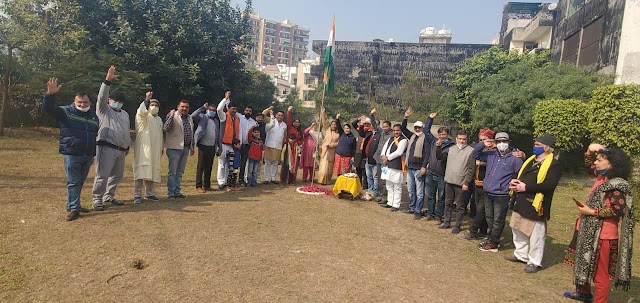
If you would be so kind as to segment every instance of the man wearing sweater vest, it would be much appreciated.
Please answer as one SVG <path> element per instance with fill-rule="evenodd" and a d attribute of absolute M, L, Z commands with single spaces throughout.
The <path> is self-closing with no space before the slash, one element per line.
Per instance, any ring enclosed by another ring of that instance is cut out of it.
<path fill-rule="evenodd" d="M 473 148 L 467 145 L 467 133 L 463 130 L 459 130 L 456 139 L 456 146 L 451 146 L 446 153 L 442 151 L 441 144 L 436 143 L 437 146 L 436 151 L 438 160 L 446 157 L 447 161 L 444 180 L 445 180 L 445 207 L 444 220 L 438 227 L 441 229 L 447 229 L 451 227 L 451 219 L 453 211 L 453 205 L 457 205 L 456 216 L 456 221 L 452 233 L 455 234 L 459 233 L 463 218 L 464 210 L 462 202 L 463 192 L 469 190 L 469 185 L 472 180 L 475 166 L 475 161 L 472 155 Z"/>
<path fill-rule="evenodd" d="M 383 146 L 381 154 L 381 158 L 383 166 L 382 169 L 381 179 L 386 180 L 386 185 L 388 194 L 387 199 L 387 204 L 382 206 L 386 208 L 390 208 L 391 211 L 398 211 L 400 206 L 402 191 L 402 187 L 404 179 L 403 164 L 403 160 L 402 158 L 407 146 L 407 140 L 402 134 L 401 125 L 397 124 L 393 126 L 393 137 L 388 139 Z"/>
<path fill-rule="evenodd" d="M 195 155 L 194 146 L 195 141 L 193 135 L 194 124 L 192 118 L 189 114 L 189 103 L 185 100 L 181 100 L 177 106 L 177 110 L 172 109 L 167 116 L 163 129 L 166 135 L 165 142 L 166 151 L 169 161 L 169 168 L 167 180 L 168 194 L 169 199 L 182 198 L 186 197 L 181 191 L 181 181 L 186 165 L 188 157 Z"/>
<path fill-rule="evenodd" d="M 93 206 L 94 210 L 100 211 L 104 210 L 104 202 L 108 202 L 114 205 L 121 205 L 124 203 L 115 199 L 115 194 L 117 186 L 122 178 L 124 171 L 125 157 L 128 153 L 131 143 L 129 114 L 121 108 L 125 101 L 125 97 L 123 93 L 115 91 L 109 94 L 110 85 L 116 78 L 116 66 L 111 66 L 104 81 L 101 86 L 98 96 L 97 108 L 96 112 L 100 122 L 97 138 L 96 159 L 96 174 L 93 187 Z"/>
<path fill-rule="evenodd" d="M 408 144 L 405 156 L 404 157 L 406 161 L 408 170 L 407 176 L 408 178 L 407 185 L 409 196 L 409 208 L 407 212 L 414 215 L 414 219 L 419 220 L 422 216 L 422 210 L 424 203 L 425 181 L 425 176 L 427 172 L 427 166 L 429 158 L 430 145 L 423 130 L 425 124 L 421 121 L 416 121 L 413 126 L 415 132 L 412 132 L 407 128 L 408 118 L 412 113 L 410 106 L 405 113 L 402 125 L 402 132 L 405 137 L 410 138 Z M 435 113 L 429 115 L 435 117 Z"/>
<path fill-rule="evenodd" d="M 43 99 L 42 106 L 44 111 L 55 118 L 58 122 L 60 127 L 59 152 L 64 155 L 64 166 L 67 177 L 67 199 L 66 208 L 68 212 L 66 220 L 72 221 L 78 218 L 81 212 L 86 211 L 80 205 L 80 194 L 90 168 L 93 162 L 96 150 L 96 138 L 99 124 L 96 112 L 89 107 L 91 103 L 86 93 L 82 92 L 76 93 L 73 103 L 65 106 L 56 106 L 55 95 L 60 89 L 61 85 L 58 85 L 57 78 L 50 78 L 47 84 L 47 93 Z"/>

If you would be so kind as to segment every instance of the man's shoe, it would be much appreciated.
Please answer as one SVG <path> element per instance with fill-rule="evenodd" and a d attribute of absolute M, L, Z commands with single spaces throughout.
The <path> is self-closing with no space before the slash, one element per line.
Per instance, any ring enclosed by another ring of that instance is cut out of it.
<path fill-rule="evenodd" d="M 461 233 L 459 233 L 457 237 L 460 239 L 465 240 L 473 240 L 478 238 L 468 230 Z"/>
<path fill-rule="evenodd" d="M 172 196 L 168 196 L 168 200 L 172 201 L 176 199 L 176 197 Z"/>
<path fill-rule="evenodd" d="M 276 185 L 281 183 L 278 181 L 273 181 L 270 183 L 275 184 L 276 184 Z"/>
<path fill-rule="evenodd" d="M 404 209 L 403 213 L 408 214 L 414 214 L 413 210 L 409 209 L 405 210 Z"/>
<path fill-rule="evenodd" d="M 594 298 L 592 294 L 581 293 L 577 292 L 572 292 L 568 291 L 564 293 L 564 297 L 583 302 L 593 302 L 593 298 Z"/>
<path fill-rule="evenodd" d="M 514 255 L 508 255 L 510 256 L 505 256 L 504 259 L 511 262 L 520 263 L 528 263 L 519 259 Z"/>
<path fill-rule="evenodd" d="M 383 204 L 385 205 L 381 205 L 381 207 L 388 208 L 389 208 L 393 207 L 387 204 Z"/>
<path fill-rule="evenodd" d="M 135 197 L 133 202 L 135 203 L 133 204 L 142 204 L 142 199 L 139 197 Z"/>
<path fill-rule="evenodd" d="M 382 197 L 375 197 L 374 200 L 376 202 L 380 202 L 382 199 Z"/>
<path fill-rule="evenodd" d="M 225 190 L 226 186 L 227 185 L 222 184 L 224 185 L 219 185 L 218 188 L 220 190 Z"/>
<path fill-rule="evenodd" d="M 176 195 L 175 198 L 178 198 L 182 199 L 187 197 L 187 196 L 181 193 L 180 193 Z"/>
<path fill-rule="evenodd" d="M 422 214 L 418 213 L 415 213 L 414 216 L 414 220 L 419 220 L 423 217 Z"/>
<path fill-rule="evenodd" d="M 461 230 L 460 227 L 454 227 L 451 232 L 453 234 L 459 234 Z"/>
<path fill-rule="evenodd" d="M 240 186 L 245 186 L 248 184 L 243 180 L 242 180 L 239 182 Z"/>
<path fill-rule="evenodd" d="M 270 181 L 263 181 L 262 184 L 266 184 L 264 185 L 269 184 L 270 184 Z"/>
<path fill-rule="evenodd" d="M 147 196 L 144 198 L 149 200 L 156 201 L 160 201 L 160 199 L 158 197 L 154 196 Z"/>
<path fill-rule="evenodd" d="M 209 187 L 203 189 L 206 191 L 213 191 L 213 188 Z"/>
<path fill-rule="evenodd" d="M 80 216 L 80 212 L 77 210 L 71 210 L 66 217 L 66 221 L 72 221 L 76 219 Z"/>
<path fill-rule="evenodd" d="M 498 252 L 499 244 L 494 243 L 490 241 L 488 241 L 481 247 L 479 247 L 479 250 L 486 252 Z"/>
<path fill-rule="evenodd" d="M 98 205 L 93 205 L 93 210 L 98 211 L 104 211 L 105 208 L 103 204 L 96 204 Z"/>
<path fill-rule="evenodd" d="M 427 215 L 426 217 L 426 221 L 431 221 L 435 220 L 435 217 L 431 216 L 432 215 Z"/>
<path fill-rule="evenodd" d="M 206 193 L 206 190 L 204 188 L 200 187 L 198 187 L 197 190 L 198 193 Z"/>
<path fill-rule="evenodd" d="M 542 268 L 531 264 L 529 264 L 524 268 L 524 272 L 532 274 L 537 272 Z"/>
<path fill-rule="evenodd" d="M 113 204 L 112 205 L 118 206 L 123 205 L 125 204 L 121 201 L 116 199 L 112 199 L 112 200 L 106 202 Z"/>
<path fill-rule="evenodd" d="M 381 199 L 378 203 L 377 201 L 377 203 L 382 205 L 387 204 L 387 201 Z"/>
<path fill-rule="evenodd" d="M 451 228 L 451 227 L 450 223 L 443 223 L 445 222 L 441 223 L 438 227 L 440 229 L 447 229 Z"/>
<path fill-rule="evenodd" d="M 396 212 L 399 211 L 399 208 L 391 207 L 390 211 L 392 212 Z"/>

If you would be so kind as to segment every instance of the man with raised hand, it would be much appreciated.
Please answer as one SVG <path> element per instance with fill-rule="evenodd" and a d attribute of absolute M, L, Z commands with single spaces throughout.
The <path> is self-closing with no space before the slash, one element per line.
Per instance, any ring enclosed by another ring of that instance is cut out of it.
<path fill-rule="evenodd" d="M 181 191 L 181 183 L 183 174 L 186 167 L 187 160 L 189 156 L 193 156 L 195 152 L 194 148 L 195 142 L 193 135 L 194 124 L 192 118 L 189 114 L 189 103 L 185 100 L 181 100 L 176 109 L 172 109 L 167 116 L 163 129 L 165 133 L 165 143 L 166 151 L 169 161 L 169 168 L 167 180 L 168 193 L 168 197 L 171 201 L 176 198 L 183 198 L 187 197 Z"/>
<path fill-rule="evenodd" d="M 408 118 L 412 113 L 410 106 L 405 113 L 402 125 L 402 131 L 405 137 L 410 138 L 408 144 L 406 152 L 404 156 L 407 166 L 408 171 L 407 178 L 408 176 L 407 186 L 410 200 L 408 212 L 414 215 L 414 219 L 419 220 L 422 216 L 422 210 L 424 203 L 425 181 L 425 176 L 427 172 L 427 166 L 429 159 L 430 145 L 423 130 L 425 124 L 421 121 L 416 121 L 413 126 L 415 132 L 412 132 L 407 128 Z M 430 117 L 435 117 L 435 113 L 431 113 Z"/>
<path fill-rule="evenodd" d="M 89 98 L 85 92 L 76 92 L 73 103 L 63 106 L 56 106 L 55 95 L 60 89 L 62 85 L 58 85 L 57 78 L 50 78 L 47 84 L 47 92 L 43 99 L 43 110 L 57 120 L 60 128 L 59 151 L 64 157 L 64 166 L 67 177 L 67 199 L 66 208 L 68 212 L 66 220 L 72 221 L 78 218 L 81 212 L 87 212 L 80 205 L 80 194 L 90 168 L 93 162 L 96 151 L 96 138 L 99 125 L 96 112 L 90 108 L 91 103 Z"/>
<path fill-rule="evenodd" d="M 97 137 L 96 166 L 96 174 L 93 187 L 93 206 L 94 210 L 100 211 L 104 210 L 104 203 L 107 202 L 113 205 L 121 205 L 124 203 L 115 198 L 116 187 L 122 178 L 124 171 L 125 157 L 128 153 L 131 143 L 129 114 L 122 109 L 125 99 L 125 95 L 121 92 L 115 91 L 109 94 L 110 87 L 113 81 L 117 78 L 115 66 L 111 66 L 108 70 L 107 75 L 101 86 L 98 96 L 97 109 L 97 115 L 100 122 Z"/>

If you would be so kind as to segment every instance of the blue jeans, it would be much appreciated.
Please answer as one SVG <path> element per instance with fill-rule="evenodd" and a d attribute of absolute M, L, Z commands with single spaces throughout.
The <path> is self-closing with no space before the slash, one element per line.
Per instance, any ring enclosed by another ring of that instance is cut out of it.
<path fill-rule="evenodd" d="M 80 197 L 82 188 L 88 174 L 90 168 L 93 162 L 93 157 L 86 156 L 64 155 L 64 165 L 67 177 L 67 187 L 68 197 L 66 205 L 66 210 L 78 210 L 81 208 Z"/>
<path fill-rule="evenodd" d="M 420 170 L 409 169 L 407 175 L 408 179 L 407 184 L 409 196 L 409 209 L 415 213 L 421 213 L 424 203 L 424 198 L 425 176 L 420 176 Z"/>
<path fill-rule="evenodd" d="M 190 151 L 189 147 L 184 147 L 182 150 L 178 149 L 167 149 L 166 151 L 169 161 L 169 168 L 167 180 L 168 194 L 169 197 L 173 197 L 177 196 L 181 194 L 181 182 L 182 178 Z"/>
<path fill-rule="evenodd" d="M 378 178 L 376 178 L 377 172 L 377 168 L 378 170 L 377 164 L 365 164 L 367 183 L 369 187 L 369 190 L 374 193 L 374 195 L 378 196 L 379 194 L 379 187 Z"/>
<path fill-rule="evenodd" d="M 247 182 L 249 186 L 251 186 L 256 185 L 258 181 L 260 169 L 260 161 L 258 160 L 248 159 L 247 181 Z"/>
<path fill-rule="evenodd" d="M 489 194 L 485 194 L 485 210 L 488 227 L 491 231 L 490 238 L 493 243 L 499 243 L 501 234 L 504 228 L 507 212 L 508 212 L 509 196 L 496 196 Z"/>
<path fill-rule="evenodd" d="M 444 176 L 440 176 L 433 173 L 429 171 L 426 176 L 426 183 L 428 202 L 428 215 L 437 218 L 442 218 L 444 211 L 444 199 L 445 187 Z M 436 198 L 436 192 L 437 194 L 437 201 Z"/>

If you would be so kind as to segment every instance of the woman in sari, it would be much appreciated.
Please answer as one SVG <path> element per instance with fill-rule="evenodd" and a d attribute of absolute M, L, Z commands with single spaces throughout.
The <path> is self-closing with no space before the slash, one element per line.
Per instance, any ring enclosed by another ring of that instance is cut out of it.
<path fill-rule="evenodd" d="M 311 123 L 311 126 L 305 129 L 303 134 L 302 153 L 301 151 L 300 165 L 303 169 L 303 181 L 311 182 L 313 175 L 314 170 L 318 144 L 321 140 L 322 135 L 321 132 L 317 131 L 317 124 L 315 121 Z"/>
<path fill-rule="evenodd" d="M 635 219 L 633 209 L 633 201 L 630 186 L 626 180 L 630 177 L 632 165 L 630 158 L 620 149 L 610 148 L 597 144 L 591 144 L 585 155 L 588 164 L 592 164 L 596 176 L 596 180 L 585 200 L 581 201 L 574 199 L 580 214 L 575 226 L 574 237 L 566 252 L 565 263 L 574 266 L 574 283 L 577 287 L 575 292 L 565 292 L 564 296 L 578 301 L 602 303 L 607 303 L 611 279 L 615 281 L 615 286 L 628 291 L 631 274 L 631 260 L 633 245 L 633 231 Z M 592 293 L 591 280 L 593 280 L 595 294 Z"/>
<path fill-rule="evenodd" d="M 340 135 L 338 127 L 340 123 L 339 119 L 341 114 L 336 114 L 336 120 L 327 124 L 327 117 L 324 107 L 321 110 L 321 130 L 325 135 L 319 150 L 320 158 L 317 178 L 317 182 L 324 185 L 329 184 L 332 178 L 336 148 L 337 148 Z"/>

